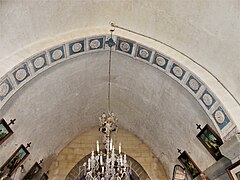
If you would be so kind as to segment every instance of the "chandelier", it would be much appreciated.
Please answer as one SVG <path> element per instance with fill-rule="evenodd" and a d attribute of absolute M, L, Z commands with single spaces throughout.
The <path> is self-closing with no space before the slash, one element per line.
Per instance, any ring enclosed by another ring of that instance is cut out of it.
<path fill-rule="evenodd" d="M 105 43 L 110 47 L 109 59 L 108 64 L 108 113 L 103 113 L 99 119 L 99 130 L 102 134 L 103 140 L 102 140 L 105 148 L 101 151 L 100 148 L 99 141 L 96 142 L 96 151 L 91 151 L 91 157 L 83 164 L 84 170 L 84 176 L 86 180 L 130 180 L 131 169 L 128 161 L 127 160 L 127 156 L 122 151 L 121 143 L 119 143 L 118 150 L 115 148 L 112 137 L 112 133 L 118 129 L 117 122 L 117 118 L 113 112 L 111 112 L 111 103 L 110 99 L 111 85 L 111 62 L 112 48 L 115 44 L 115 43 L 112 37 L 112 33 L 115 30 L 110 30 L 111 36 Z"/>

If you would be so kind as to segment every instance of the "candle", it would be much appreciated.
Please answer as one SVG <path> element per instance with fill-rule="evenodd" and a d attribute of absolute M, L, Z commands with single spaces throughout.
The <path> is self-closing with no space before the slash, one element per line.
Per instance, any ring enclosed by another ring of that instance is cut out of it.
<path fill-rule="evenodd" d="M 88 170 L 90 170 L 90 157 L 88 160 Z"/>
<path fill-rule="evenodd" d="M 119 154 L 121 154 L 121 143 L 119 143 Z"/>
<path fill-rule="evenodd" d="M 104 174 L 104 166 L 102 166 L 102 174 Z"/>
<path fill-rule="evenodd" d="M 107 152 L 106 159 L 106 167 L 110 166 L 109 165 L 109 154 Z"/>
<path fill-rule="evenodd" d="M 100 165 L 103 165 L 103 160 L 102 153 L 101 151 L 100 160 Z"/>
<path fill-rule="evenodd" d="M 94 151 L 92 151 L 91 155 L 91 159 L 94 159 Z"/>
<path fill-rule="evenodd" d="M 99 141 L 97 140 L 96 144 L 97 142 L 97 151 L 99 154 Z"/>
<path fill-rule="evenodd" d="M 110 141 L 110 152 L 112 149 L 112 138 Z"/>
<path fill-rule="evenodd" d="M 114 145 L 112 148 L 112 159 L 114 156 Z"/>
<path fill-rule="evenodd" d="M 120 165 L 123 166 L 123 162 L 122 155 L 120 155 Z"/>
<path fill-rule="evenodd" d="M 127 162 L 126 158 L 126 154 L 124 154 L 124 164 L 128 163 Z"/>

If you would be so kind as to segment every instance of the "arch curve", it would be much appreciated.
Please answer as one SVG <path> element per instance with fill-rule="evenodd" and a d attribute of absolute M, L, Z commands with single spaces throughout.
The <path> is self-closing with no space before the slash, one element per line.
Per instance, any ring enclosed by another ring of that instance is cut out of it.
<path fill-rule="evenodd" d="M 114 49 L 115 52 L 131 57 L 133 60 L 137 60 L 145 63 L 155 68 L 169 76 L 177 82 L 191 94 L 201 106 L 213 123 L 223 140 L 227 139 L 239 129 L 240 124 L 238 119 L 236 117 L 240 111 L 240 108 L 227 92 L 209 74 L 199 67 L 189 61 L 176 52 L 147 39 L 143 39 L 136 35 L 131 35 L 121 31 L 117 31 L 114 38 L 117 43 Z M 29 81 L 42 72 L 47 70 L 59 63 L 64 62 L 77 56 L 100 51 L 107 51 L 108 49 L 105 44 L 106 39 L 109 37 L 109 34 L 101 33 L 107 31 L 103 30 L 98 33 L 102 35 L 91 35 L 79 37 L 76 33 L 67 37 L 61 37 L 66 41 L 59 43 L 54 42 L 49 44 L 54 45 L 31 56 L 23 60 L 22 58 L 17 60 L 19 64 L 13 67 L 5 68 L 11 70 L 5 74 L 1 74 L 2 76 L 0 83 L 0 108 L 3 107 L 10 97 Z"/>

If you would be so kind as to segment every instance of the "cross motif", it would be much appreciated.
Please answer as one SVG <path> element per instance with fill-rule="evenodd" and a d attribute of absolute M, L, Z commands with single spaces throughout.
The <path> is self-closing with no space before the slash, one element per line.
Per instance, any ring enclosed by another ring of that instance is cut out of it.
<path fill-rule="evenodd" d="M 27 143 L 26 149 L 30 147 L 32 143 L 30 142 L 31 143 Z"/>
<path fill-rule="evenodd" d="M 202 130 L 201 125 L 200 124 L 196 124 L 197 128 L 197 129 Z"/>
<path fill-rule="evenodd" d="M 11 124 L 15 124 L 16 119 L 11 119 L 9 125 L 8 123 L 9 127 Z"/>
<path fill-rule="evenodd" d="M 181 154 L 181 152 L 182 154 L 181 149 L 177 148 L 178 153 Z"/>

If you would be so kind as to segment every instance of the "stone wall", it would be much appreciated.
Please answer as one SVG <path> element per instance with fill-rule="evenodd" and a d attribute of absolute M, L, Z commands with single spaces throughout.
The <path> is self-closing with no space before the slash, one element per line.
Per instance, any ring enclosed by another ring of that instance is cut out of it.
<path fill-rule="evenodd" d="M 101 136 L 97 128 L 93 128 L 84 133 L 77 137 L 73 140 L 59 153 L 57 157 L 53 162 L 49 170 L 49 176 L 51 180 L 63 180 L 75 165 L 83 158 L 91 152 L 95 147 L 96 140 L 101 140 Z M 156 180 L 163 180 L 167 179 L 165 172 L 160 162 L 154 155 L 151 151 L 146 144 L 145 144 L 139 139 L 134 135 L 123 129 L 119 129 L 116 137 L 114 138 L 115 146 L 120 142 L 122 143 L 122 147 L 123 151 L 140 163 L 145 170 L 147 172 L 151 179 Z"/>

